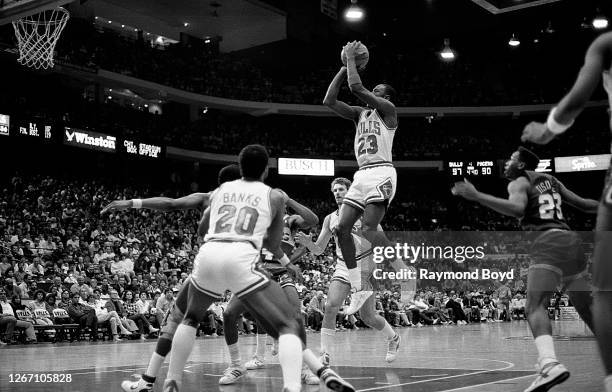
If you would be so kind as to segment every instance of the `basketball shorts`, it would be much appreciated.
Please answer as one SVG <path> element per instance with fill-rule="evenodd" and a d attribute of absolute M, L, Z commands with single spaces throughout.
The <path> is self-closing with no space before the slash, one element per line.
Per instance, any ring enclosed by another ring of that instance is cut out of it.
<path fill-rule="evenodd" d="M 605 185 L 598 211 L 595 235 L 595 246 L 592 269 L 593 275 L 593 285 L 596 290 L 603 291 L 612 291 L 612 167 L 606 175 Z"/>
<path fill-rule="evenodd" d="M 214 298 L 222 298 L 225 291 L 229 290 L 239 298 L 267 286 L 270 281 L 269 277 L 261 268 L 258 262 L 260 258 L 260 252 L 251 244 L 247 242 L 211 241 L 202 245 L 195 259 L 193 271 L 191 277 L 191 282 L 196 289 Z"/>
<path fill-rule="evenodd" d="M 368 167 L 360 169 L 354 174 L 353 181 L 344 199 L 343 203 L 347 204 L 360 210 L 364 210 L 366 205 L 370 203 L 381 202 L 385 202 L 388 206 L 395 195 L 397 184 L 397 176 L 395 168 L 390 164 L 378 166 Z"/>
<path fill-rule="evenodd" d="M 337 281 L 350 285 L 349 270 L 345 262 L 342 258 L 338 257 L 335 267 L 335 270 L 332 276 L 332 281 L 336 280 Z M 367 270 L 371 265 L 363 263 L 371 262 L 372 251 L 369 249 L 363 253 L 356 256 L 357 262 L 357 268 L 361 271 L 362 275 L 362 283 L 370 278 L 371 272 Z"/>
<path fill-rule="evenodd" d="M 532 245 L 530 254 L 531 258 L 530 268 L 540 268 L 549 270 L 558 274 L 564 282 L 567 282 L 580 277 L 586 276 L 586 259 L 582 245 L 582 241 L 579 235 L 572 231 L 552 229 L 544 232 L 535 239 Z"/>

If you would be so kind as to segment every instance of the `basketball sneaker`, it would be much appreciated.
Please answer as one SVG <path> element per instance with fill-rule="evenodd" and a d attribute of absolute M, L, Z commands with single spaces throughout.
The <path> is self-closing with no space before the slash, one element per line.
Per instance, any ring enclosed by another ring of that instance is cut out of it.
<path fill-rule="evenodd" d="M 174 380 L 166 380 L 163 385 L 163 392 L 179 392 L 179 390 L 177 382 Z"/>
<path fill-rule="evenodd" d="M 536 365 L 539 374 L 535 380 L 524 392 L 545 392 L 568 379 L 570 375 L 569 371 L 563 365 L 558 362 L 551 362 L 541 367 Z"/>
<path fill-rule="evenodd" d="M 126 380 L 121 383 L 121 388 L 126 392 L 151 392 L 153 389 L 153 383 L 146 382 L 141 377 L 136 381 L 130 381 Z"/>
<path fill-rule="evenodd" d="M 228 385 L 236 383 L 236 382 L 247 374 L 247 369 L 240 367 L 228 367 L 224 372 L 223 376 L 219 380 L 219 385 Z"/>
<path fill-rule="evenodd" d="M 247 370 L 251 370 L 260 369 L 265 367 L 265 363 L 262 361 L 255 355 L 253 358 L 245 363 L 245 367 Z"/>
<path fill-rule="evenodd" d="M 330 357 L 329 353 L 325 352 L 322 352 L 320 357 L 319 359 L 322 364 L 326 367 L 329 367 L 330 365 Z"/>
<path fill-rule="evenodd" d="M 318 385 L 320 381 L 318 377 L 309 369 L 307 365 L 304 364 L 302 368 L 301 378 L 303 383 L 307 385 Z"/>
<path fill-rule="evenodd" d="M 363 305 L 366 301 L 373 293 L 373 291 L 357 291 L 351 294 L 350 304 L 345 313 L 347 315 L 351 315 L 357 312 Z"/>
<path fill-rule="evenodd" d="M 323 369 L 319 371 L 319 377 L 321 381 L 323 381 L 327 388 L 333 391 L 338 392 L 355 392 L 355 388 L 336 373 L 328 367 L 324 367 Z"/>
<path fill-rule="evenodd" d="M 395 361 L 400 344 L 401 340 L 401 338 L 398 333 L 393 339 L 392 339 L 388 341 L 388 348 L 385 360 L 387 361 L 385 362 L 391 362 Z"/>

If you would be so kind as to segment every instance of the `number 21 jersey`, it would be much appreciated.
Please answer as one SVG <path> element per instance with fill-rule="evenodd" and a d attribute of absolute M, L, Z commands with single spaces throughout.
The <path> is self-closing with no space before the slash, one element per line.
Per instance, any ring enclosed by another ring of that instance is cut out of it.
<path fill-rule="evenodd" d="M 245 181 L 241 179 L 224 183 L 212 193 L 210 205 L 210 223 L 208 232 L 204 241 L 224 240 L 229 241 L 244 241 L 252 243 L 257 250 L 261 250 L 263 239 L 272 221 L 270 199 L 271 188 L 259 181 Z"/>
<path fill-rule="evenodd" d="M 362 111 L 359 116 L 356 126 L 356 132 L 354 142 L 355 157 L 360 168 L 368 164 L 384 162 L 392 162 L 392 147 L 395 132 L 397 128 L 391 128 L 387 127 L 378 111 L 369 108 Z"/>
<path fill-rule="evenodd" d="M 559 192 L 559 181 L 554 177 L 547 174 L 530 171 L 526 171 L 525 175 L 530 183 L 527 193 L 528 195 L 528 202 L 524 217 L 521 221 L 521 226 L 526 230 L 542 231 L 552 229 L 557 229 L 570 230 L 564 218 L 562 210 L 562 198 Z"/>

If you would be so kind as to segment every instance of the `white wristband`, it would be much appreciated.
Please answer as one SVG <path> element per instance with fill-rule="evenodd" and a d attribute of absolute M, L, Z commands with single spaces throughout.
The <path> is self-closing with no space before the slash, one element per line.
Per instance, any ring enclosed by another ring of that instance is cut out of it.
<path fill-rule="evenodd" d="M 142 208 L 142 199 L 132 199 L 132 208 L 138 209 Z"/>
<path fill-rule="evenodd" d="M 556 107 L 551 110 L 547 119 L 547 123 L 546 124 L 548 130 L 552 133 L 557 135 L 560 134 L 564 132 L 573 125 L 574 121 L 572 121 L 568 124 L 564 125 L 557 122 L 554 118 L 555 112 L 556 114 L 557 107 Z"/>
<path fill-rule="evenodd" d="M 283 267 L 286 267 L 289 263 L 290 265 L 290 260 L 285 253 L 282 258 L 279 261 Z"/>

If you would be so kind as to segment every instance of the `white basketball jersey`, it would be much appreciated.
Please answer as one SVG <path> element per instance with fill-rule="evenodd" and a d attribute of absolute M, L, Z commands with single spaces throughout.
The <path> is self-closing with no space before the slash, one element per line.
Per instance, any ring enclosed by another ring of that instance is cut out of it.
<path fill-rule="evenodd" d="M 358 165 L 360 168 L 368 164 L 384 162 L 392 162 L 392 147 L 395 132 L 397 128 L 388 128 L 383 121 L 377 110 L 367 109 L 361 112 L 357 123 L 354 144 L 354 150 Z"/>
<path fill-rule="evenodd" d="M 362 221 L 360 217 L 353 226 L 352 230 L 352 234 L 353 240 L 355 244 L 356 254 L 356 259 L 360 259 L 360 258 L 371 250 L 371 246 L 370 242 L 365 239 L 362 235 Z M 338 210 L 328 215 L 330 219 L 329 220 L 329 227 L 333 234 L 337 226 L 339 221 L 339 212 Z M 336 253 L 338 258 L 343 259 L 337 236 L 334 233 L 334 240 L 336 245 Z"/>
<path fill-rule="evenodd" d="M 243 241 L 251 242 L 260 251 L 263 240 L 272 221 L 270 201 L 271 188 L 259 181 L 245 181 L 241 179 L 223 184 L 212 193 L 210 205 L 210 223 L 208 232 L 205 237 L 205 241 L 214 240 Z"/>
<path fill-rule="evenodd" d="M 612 110 L 612 77 L 611 77 L 609 72 L 604 72 L 603 75 L 603 82 L 604 88 L 606 91 L 608 95 L 609 100 L 610 110 Z M 612 132 L 612 117 L 610 117 L 610 126 Z M 612 73 L 612 66 L 610 70 Z M 611 150 L 612 152 L 612 148 L 611 146 Z"/>

